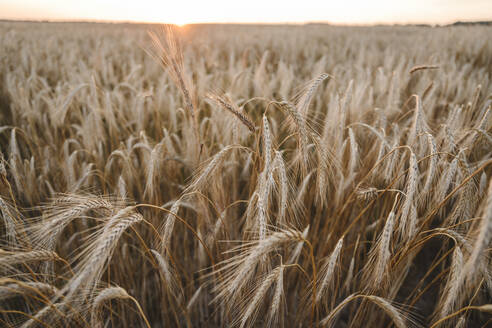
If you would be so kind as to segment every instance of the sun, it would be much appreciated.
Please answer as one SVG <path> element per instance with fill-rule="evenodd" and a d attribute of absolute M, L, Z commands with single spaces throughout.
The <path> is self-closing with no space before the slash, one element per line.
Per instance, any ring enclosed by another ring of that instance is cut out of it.
<path fill-rule="evenodd" d="M 171 19 L 167 18 L 163 18 L 159 19 L 159 21 L 164 23 L 171 24 L 175 25 L 179 27 L 183 27 L 191 22 L 185 17 L 174 17 Z"/>

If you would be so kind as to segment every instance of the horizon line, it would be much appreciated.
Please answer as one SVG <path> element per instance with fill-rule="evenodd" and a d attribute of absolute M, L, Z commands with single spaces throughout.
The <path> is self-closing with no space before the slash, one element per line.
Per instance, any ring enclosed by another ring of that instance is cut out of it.
<path fill-rule="evenodd" d="M 311 21 L 288 21 L 260 22 L 246 21 L 216 22 L 212 21 L 208 22 L 192 22 L 183 24 L 179 24 L 167 22 L 143 21 L 133 20 L 112 20 L 81 18 L 69 18 L 65 19 L 57 18 L 47 18 L 43 19 L 31 18 L 4 18 L 0 17 L 0 21 L 35 23 L 85 23 L 108 24 L 124 24 L 147 25 L 174 25 L 178 26 L 197 25 L 296 25 L 300 26 L 305 25 L 312 25 L 319 24 L 319 25 L 364 27 L 375 26 L 446 26 L 458 23 L 492 23 L 492 19 L 481 20 L 465 19 L 452 20 L 448 22 L 442 22 L 438 23 L 434 22 L 414 22 L 410 21 L 406 22 L 363 22 L 359 23 L 349 22 L 345 23 L 341 22 L 319 21 L 315 20 Z"/>

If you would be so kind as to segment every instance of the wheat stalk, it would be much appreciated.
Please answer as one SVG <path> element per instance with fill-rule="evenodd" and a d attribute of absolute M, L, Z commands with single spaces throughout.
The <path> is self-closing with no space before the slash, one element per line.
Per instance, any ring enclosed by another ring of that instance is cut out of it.
<path fill-rule="evenodd" d="M 431 69 L 432 70 L 440 68 L 438 67 L 440 66 L 432 65 L 418 65 L 420 66 L 415 66 L 410 69 L 409 73 L 412 74 L 418 71 Z"/>

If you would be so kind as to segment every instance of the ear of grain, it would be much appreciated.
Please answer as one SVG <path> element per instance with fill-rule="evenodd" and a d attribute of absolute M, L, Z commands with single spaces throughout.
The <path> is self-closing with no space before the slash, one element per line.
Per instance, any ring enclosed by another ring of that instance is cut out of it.
<path fill-rule="evenodd" d="M 435 201 L 438 203 L 443 200 L 446 195 L 457 172 L 458 160 L 457 158 L 454 158 L 447 168 L 444 172 L 444 173 L 441 177 L 438 184 L 439 185 L 439 189 L 437 193 L 436 194 Z"/>
<path fill-rule="evenodd" d="M 281 318 L 282 314 L 281 309 L 285 297 L 284 284 L 284 266 L 281 265 L 278 269 L 277 275 L 275 283 L 275 289 L 270 307 L 268 313 L 268 326 L 273 326 L 273 327 L 277 326 L 281 322 Z"/>
<path fill-rule="evenodd" d="M 0 286 L 0 300 L 4 301 L 9 298 L 15 297 L 20 295 L 24 296 L 36 296 L 46 298 L 56 295 L 58 293 L 58 289 L 54 286 L 50 284 L 41 282 L 35 282 L 25 281 L 27 282 L 19 281 L 15 281 L 15 282 Z"/>
<path fill-rule="evenodd" d="M 189 192 L 202 189 L 206 183 L 210 181 L 213 177 L 214 173 L 216 173 L 225 159 L 226 154 L 232 150 L 236 148 L 233 144 L 225 147 L 211 158 L 207 165 L 202 169 L 200 173 L 187 188 L 185 192 Z"/>
<path fill-rule="evenodd" d="M 76 296 L 84 295 L 87 296 L 91 295 L 93 289 L 100 279 L 106 266 L 112 255 L 117 245 L 118 241 L 126 229 L 139 222 L 144 218 L 134 211 L 134 207 L 127 207 L 122 209 L 108 220 L 98 237 L 94 240 L 93 244 L 88 245 L 86 255 L 77 266 L 75 276 L 70 280 L 62 291 L 66 296 L 67 299 L 71 299 Z"/>
<path fill-rule="evenodd" d="M 241 316 L 240 327 L 245 327 L 247 322 L 251 318 L 253 322 L 257 314 L 260 306 L 268 290 L 273 283 L 277 280 L 279 276 L 283 274 L 283 267 L 281 266 L 272 271 L 263 281 L 255 291 L 254 294 L 245 311 Z M 272 306 L 276 305 L 273 302 Z"/>
<path fill-rule="evenodd" d="M 163 155 L 162 146 L 161 144 L 157 144 L 152 150 L 150 156 L 147 168 L 147 177 L 145 186 L 144 195 L 145 196 L 149 195 L 152 199 L 156 196 L 154 195 L 156 188 L 155 184 L 156 176 L 161 168 L 161 164 Z"/>
<path fill-rule="evenodd" d="M 406 237 L 411 237 L 415 231 L 416 223 L 412 214 L 412 207 L 414 207 L 414 198 L 416 194 L 417 190 L 418 178 L 418 169 L 417 160 L 415 155 L 413 152 L 410 154 L 409 169 L 408 168 L 407 182 L 405 192 L 405 198 L 402 207 L 400 215 L 398 228 L 401 234 Z"/>
<path fill-rule="evenodd" d="M 326 327 L 332 327 L 333 321 L 336 317 L 338 313 L 342 310 L 352 301 L 363 295 L 352 294 L 348 296 L 341 302 L 324 318 L 320 321 L 321 326 Z"/>
<path fill-rule="evenodd" d="M 290 229 L 271 233 L 264 238 L 239 247 L 237 250 L 242 252 L 230 259 L 224 262 L 221 268 L 215 272 L 223 272 L 227 273 L 224 279 L 215 289 L 217 294 L 216 300 L 222 299 L 223 301 L 232 302 L 236 301 L 243 290 L 243 288 L 249 284 L 255 273 L 255 269 L 265 257 L 265 255 L 271 252 L 277 248 L 288 243 L 293 244 L 302 240 L 302 233 L 296 230 Z"/>
<path fill-rule="evenodd" d="M 410 134 L 408 138 L 408 144 L 413 145 L 419 135 L 428 131 L 427 123 L 425 122 L 423 110 L 422 105 L 422 101 L 420 97 L 414 94 L 416 104 L 415 105 L 413 122 L 411 127 Z"/>
<path fill-rule="evenodd" d="M 399 155 L 399 154 L 398 150 L 395 150 L 396 146 L 396 141 L 393 145 L 391 150 L 392 152 L 386 160 L 386 162 L 383 175 L 386 182 L 390 182 L 393 178 L 395 167 L 396 161 Z"/>
<path fill-rule="evenodd" d="M 438 162 L 437 149 L 435 141 L 433 137 L 430 133 L 426 133 L 427 137 L 429 153 L 428 155 L 432 157 L 429 158 L 429 165 L 427 171 L 426 179 L 421 193 L 425 198 L 431 189 L 431 186 L 435 178 L 436 170 Z"/>
<path fill-rule="evenodd" d="M 50 204 L 43 208 L 45 215 L 43 218 L 39 218 L 33 221 L 31 225 L 25 229 L 27 234 L 30 235 L 33 244 L 37 245 L 41 248 L 52 250 L 54 249 L 64 229 L 76 219 L 82 217 L 89 211 L 101 211 L 101 214 L 109 214 L 114 208 L 112 204 L 104 198 L 87 196 L 81 196 L 70 194 L 65 196 L 61 196 L 57 198 Z"/>
<path fill-rule="evenodd" d="M 301 236 L 301 241 L 297 242 L 297 243 L 289 258 L 287 262 L 288 264 L 292 264 L 297 262 L 304 246 L 308 235 L 310 226 L 308 225 L 302 232 Z"/>
<path fill-rule="evenodd" d="M 274 165 L 274 169 L 278 171 L 280 185 L 279 206 L 279 212 L 277 220 L 278 220 L 280 226 L 285 225 L 286 220 L 286 216 L 288 205 L 289 191 L 291 187 L 287 178 L 287 174 L 282 155 L 279 151 L 275 151 Z"/>
<path fill-rule="evenodd" d="M 264 170 L 269 170 L 270 166 L 272 162 L 272 137 L 269 124 L 266 115 L 263 115 L 263 141 L 264 145 L 263 149 L 264 163 Z"/>
<path fill-rule="evenodd" d="M 344 284 L 344 288 L 347 292 L 350 290 L 351 286 L 352 279 L 354 278 L 354 272 L 355 260 L 353 256 L 350 261 L 349 267 L 347 271 L 346 278 Z"/>
<path fill-rule="evenodd" d="M 92 305 L 91 314 L 91 323 L 92 327 L 103 327 L 104 325 L 98 314 L 101 306 L 106 302 L 116 299 L 126 299 L 130 298 L 126 290 L 120 287 L 108 287 L 99 292 L 95 298 Z"/>
<path fill-rule="evenodd" d="M 358 148 L 352 128 L 348 129 L 349 136 L 350 152 L 350 157 L 348 167 L 348 171 L 351 175 L 356 173 L 357 166 L 358 164 Z"/>
<path fill-rule="evenodd" d="M 306 120 L 297 109 L 294 105 L 289 102 L 284 101 L 280 103 L 281 108 L 286 109 L 296 128 L 298 136 L 298 142 L 300 155 L 300 160 L 301 170 L 305 171 L 309 160 L 307 150 L 309 139 L 310 134 L 308 132 Z"/>
<path fill-rule="evenodd" d="M 14 212 L 11 206 L 4 201 L 2 197 L 0 197 L 0 210 L 1 218 L 3 222 L 5 229 L 5 238 L 7 239 L 7 243 L 10 247 L 14 246 L 17 241 L 17 220 L 15 216 Z"/>
<path fill-rule="evenodd" d="M 390 259 L 391 253 L 390 244 L 394 226 L 394 219 L 395 215 L 393 211 L 391 211 L 387 219 L 382 233 L 378 242 L 377 251 L 377 259 L 375 264 L 374 275 L 374 287 L 378 287 L 381 283 L 383 279 L 387 272 L 388 264 Z"/>
<path fill-rule="evenodd" d="M 317 284 L 316 298 L 316 302 L 320 302 L 322 298 L 324 298 L 330 287 L 334 278 L 335 271 L 337 263 L 339 259 L 340 254 L 343 244 L 343 237 L 338 240 L 338 241 L 334 249 L 331 254 L 326 260 L 323 266 L 320 270 L 319 280 Z"/>
<path fill-rule="evenodd" d="M 188 312 L 190 312 L 196 303 L 203 289 L 203 288 L 201 285 L 195 292 L 191 298 L 188 302 L 186 308 Z"/>
<path fill-rule="evenodd" d="M 267 229 L 268 221 L 269 221 L 268 214 L 270 192 L 272 185 L 271 170 L 267 170 L 265 167 L 265 170 L 260 174 L 259 179 L 259 186 L 257 202 L 257 209 L 258 213 L 257 217 L 258 223 L 258 231 L 259 239 L 263 239 L 266 238 Z"/>
<path fill-rule="evenodd" d="M 406 328 L 407 326 L 405 322 L 405 319 L 402 313 L 395 307 L 385 299 L 381 297 L 375 296 L 367 296 L 367 299 L 371 300 L 374 304 L 378 305 L 392 320 L 396 327 L 401 328 Z"/>
<path fill-rule="evenodd" d="M 167 252 L 170 246 L 172 234 L 173 233 L 174 225 L 176 220 L 175 215 L 177 215 L 180 208 L 181 203 L 179 199 L 172 204 L 170 211 L 167 215 L 164 223 L 159 230 L 161 238 L 160 245 L 161 253 Z"/>
<path fill-rule="evenodd" d="M 439 318 L 442 318 L 454 311 L 454 306 L 460 303 L 459 298 L 461 297 L 460 292 L 461 285 L 460 278 L 461 273 L 463 268 L 463 254 L 459 246 L 455 246 L 453 257 L 450 269 L 449 276 L 443 291 L 444 297 L 442 303 L 440 307 L 440 313 Z"/>
<path fill-rule="evenodd" d="M 308 194 L 309 189 L 308 189 L 312 175 L 313 175 L 314 171 L 312 171 L 306 175 L 303 179 L 301 185 L 299 186 L 298 193 L 296 200 L 296 203 L 300 205 L 298 206 L 302 206 L 303 201 L 306 194 L 307 192 Z"/>
<path fill-rule="evenodd" d="M 0 268 L 5 269 L 12 266 L 25 263 L 43 261 L 53 261 L 59 259 L 59 258 L 56 252 L 47 250 L 32 250 L 34 251 L 18 252 L 8 254 L 4 254 L 0 255 Z"/>
<path fill-rule="evenodd" d="M 175 297 L 177 296 L 179 291 L 179 287 L 174 275 L 173 271 L 167 260 L 160 254 L 155 250 L 150 250 L 157 261 L 160 273 L 164 279 L 165 284 L 165 288 Z"/>
<path fill-rule="evenodd" d="M 492 236 L 492 180 L 489 184 L 485 206 L 480 224 L 478 230 L 478 234 L 474 243 L 472 252 L 467 260 L 463 269 L 462 275 L 470 279 L 477 274 L 475 269 L 479 263 L 482 259 L 483 253 L 490 243 Z"/>
<path fill-rule="evenodd" d="M 209 93 L 208 98 L 214 101 L 222 108 L 228 111 L 234 115 L 237 119 L 253 133 L 255 132 L 256 128 L 254 124 L 250 118 L 243 113 L 241 113 L 239 109 L 230 101 L 225 98 L 215 94 L 210 94 Z"/>
<path fill-rule="evenodd" d="M 306 115 L 310 104 L 314 95 L 314 93 L 320 84 L 325 80 L 329 78 L 330 78 L 330 74 L 322 73 L 315 79 L 309 84 L 304 93 L 303 92 L 301 96 L 297 105 L 298 109 L 299 107 L 299 112 L 304 116 Z"/>

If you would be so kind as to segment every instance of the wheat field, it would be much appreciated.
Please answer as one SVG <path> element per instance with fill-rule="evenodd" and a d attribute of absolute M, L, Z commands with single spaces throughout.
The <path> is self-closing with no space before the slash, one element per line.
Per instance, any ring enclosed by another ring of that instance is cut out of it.
<path fill-rule="evenodd" d="M 145 25 L 68 23 L 28 23 L 3 21 L 0 30 L 0 327 L 492 327 L 492 83 L 492 26 L 429 27 L 342 27 L 314 24 L 301 26 L 193 25 L 178 28 Z"/>

